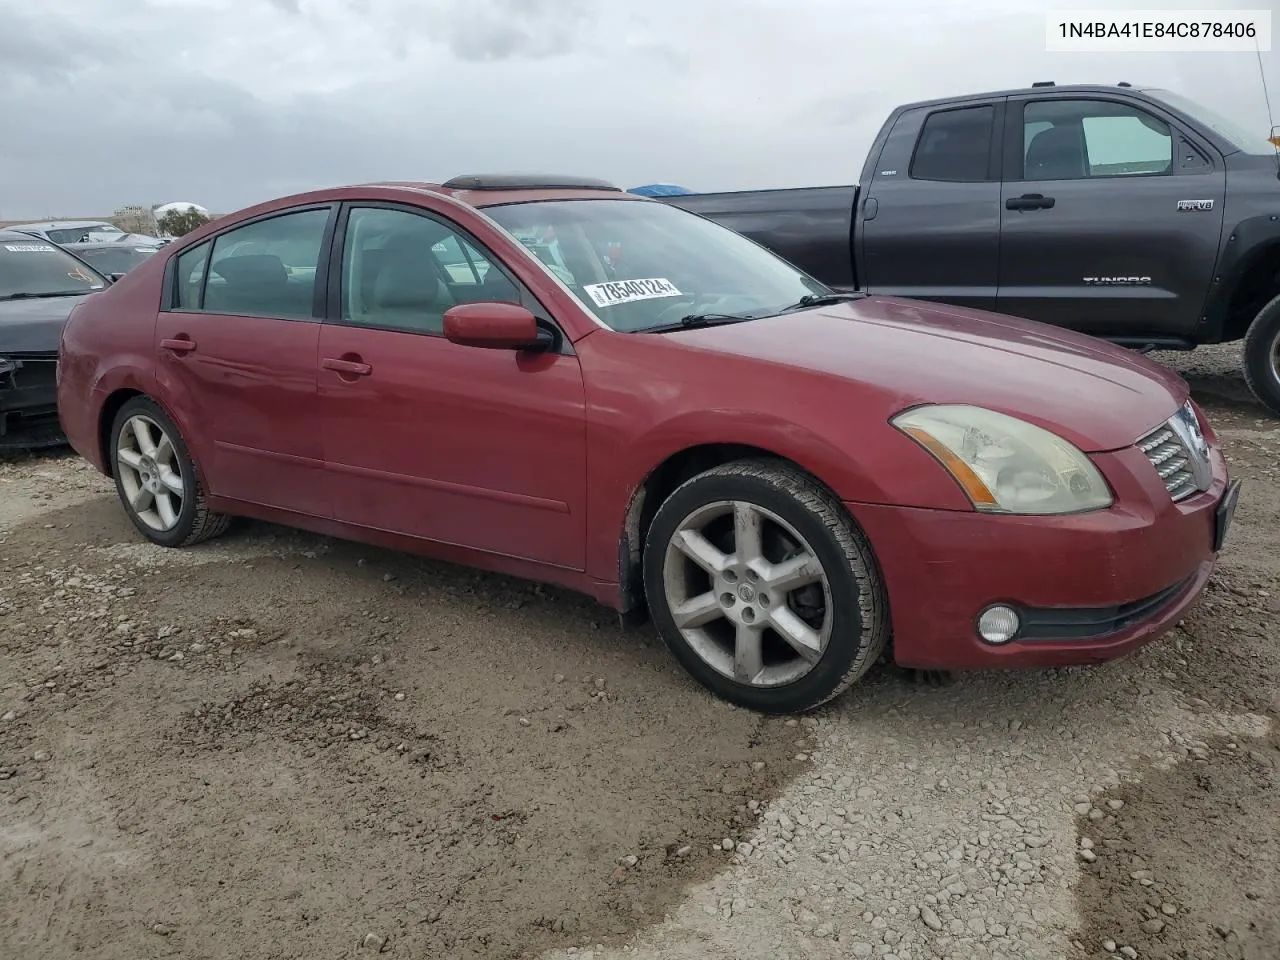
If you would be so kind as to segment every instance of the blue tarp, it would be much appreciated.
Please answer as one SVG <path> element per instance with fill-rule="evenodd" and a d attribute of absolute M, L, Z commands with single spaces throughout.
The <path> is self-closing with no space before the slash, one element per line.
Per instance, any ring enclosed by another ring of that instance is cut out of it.
<path fill-rule="evenodd" d="M 672 184 L 656 183 L 634 187 L 629 190 L 630 193 L 648 197 L 655 197 L 689 195 L 696 193 L 688 188 Z"/>

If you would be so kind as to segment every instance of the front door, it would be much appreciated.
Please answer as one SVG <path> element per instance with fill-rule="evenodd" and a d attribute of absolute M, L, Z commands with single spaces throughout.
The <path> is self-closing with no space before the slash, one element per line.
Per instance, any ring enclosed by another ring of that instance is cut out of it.
<path fill-rule="evenodd" d="M 859 285 L 869 293 L 940 301 L 973 308 L 992 309 L 995 305 L 1000 246 L 998 129 L 1002 102 L 906 112 L 895 123 L 859 201 L 857 251 Z"/>
<path fill-rule="evenodd" d="M 327 206 L 273 215 L 226 232 L 179 255 L 174 265 L 176 289 L 169 307 L 159 314 L 156 330 L 157 375 L 162 397 L 190 427 L 186 433 L 213 495 L 321 517 L 332 516 L 324 476 L 320 420 L 316 405 L 316 362 L 323 295 L 316 278 L 333 208 Z"/>
<path fill-rule="evenodd" d="M 1106 95 L 1011 98 L 1006 126 L 1006 172 L 1003 187 L 999 311 L 1099 335 L 1190 335 L 1198 321 L 1212 280 L 1223 224 L 1225 173 L 1220 158 L 1170 118 Z"/>
<path fill-rule="evenodd" d="M 373 204 L 351 206 L 340 229 L 343 262 L 334 279 L 336 308 L 321 329 L 319 347 L 319 400 L 324 423 L 326 469 L 338 520 L 575 570 L 585 568 L 585 397 L 580 365 L 570 349 L 538 354 L 461 346 L 443 338 L 443 313 L 456 302 L 508 299 L 541 309 L 480 244 L 446 219 L 418 209 Z"/>

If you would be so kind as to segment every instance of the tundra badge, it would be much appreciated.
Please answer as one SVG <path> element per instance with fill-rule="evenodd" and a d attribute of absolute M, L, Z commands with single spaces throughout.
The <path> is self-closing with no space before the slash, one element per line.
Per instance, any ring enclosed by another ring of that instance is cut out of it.
<path fill-rule="evenodd" d="M 1149 285 L 1153 282 L 1150 276 L 1086 276 L 1082 278 L 1084 284 L 1095 285 Z"/>
<path fill-rule="evenodd" d="M 1177 201 L 1177 211 L 1208 211 L 1213 209 L 1214 203 L 1214 199 L 1205 199 L 1203 200 L 1183 200 Z"/>

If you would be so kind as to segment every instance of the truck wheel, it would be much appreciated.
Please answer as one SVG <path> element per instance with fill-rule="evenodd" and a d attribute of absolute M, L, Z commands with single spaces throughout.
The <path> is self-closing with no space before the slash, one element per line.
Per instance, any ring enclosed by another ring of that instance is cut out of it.
<path fill-rule="evenodd" d="M 666 645 L 692 676 L 718 696 L 737 705 L 768 713 L 792 713 L 811 710 L 838 695 L 866 673 L 882 654 L 889 632 L 887 601 L 870 546 L 842 505 L 807 474 L 781 461 L 751 459 L 709 469 L 682 484 L 659 507 L 647 535 L 643 560 L 645 590 L 650 610 Z"/>
<path fill-rule="evenodd" d="M 1261 310 L 1251 324 L 1244 339 L 1243 358 L 1243 368 L 1246 381 L 1251 391 L 1268 409 L 1274 416 L 1280 417 L 1280 296 L 1276 296 Z"/>
<path fill-rule="evenodd" d="M 203 486 L 192 458 L 176 426 L 156 403 L 146 397 L 135 397 L 124 404 L 116 415 L 111 429 L 110 460 L 119 498 L 133 524 L 149 541 L 165 547 L 186 547 L 220 535 L 227 529 L 231 518 L 208 510 Z"/>

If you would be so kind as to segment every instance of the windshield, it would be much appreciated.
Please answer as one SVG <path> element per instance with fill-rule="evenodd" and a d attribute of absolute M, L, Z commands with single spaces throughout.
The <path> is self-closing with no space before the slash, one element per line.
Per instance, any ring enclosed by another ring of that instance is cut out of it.
<path fill-rule="evenodd" d="M 94 244 L 76 248 L 76 255 L 92 264 L 95 268 L 104 273 L 125 273 L 156 253 L 155 248 L 147 247 Z"/>
<path fill-rule="evenodd" d="M 831 293 L 826 287 L 743 236 L 703 218 L 661 202 L 598 199 L 541 201 L 486 207 L 484 212 L 518 238 L 607 326 L 621 332 L 637 332 L 678 322 L 687 315 L 715 313 L 757 317 L 784 311 L 808 295 Z"/>
<path fill-rule="evenodd" d="M 1230 119 L 1219 114 L 1190 99 L 1163 89 L 1152 89 L 1145 92 L 1174 108 L 1188 115 L 1214 130 L 1243 152 L 1256 155 L 1274 154 L 1276 148 L 1268 141 L 1269 131 L 1265 133 L 1254 132 Z"/>
<path fill-rule="evenodd" d="M 123 234 L 121 229 L 106 223 L 69 228 L 51 229 L 44 231 L 50 239 L 59 244 L 83 242 L 94 239 L 104 240 L 111 236 Z"/>
<path fill-rule="evenodd" d="M 32 239 L 28 241 L 0 240 L 0 300 L 26 296 L 59 296 L 80 295 L 103 289 L 107 283 L 106 279 L 94 270 L 52 244 Z"/>

